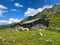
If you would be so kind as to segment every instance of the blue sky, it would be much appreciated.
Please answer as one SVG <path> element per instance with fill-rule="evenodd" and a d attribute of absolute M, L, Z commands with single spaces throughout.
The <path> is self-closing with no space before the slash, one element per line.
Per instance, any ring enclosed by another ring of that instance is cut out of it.
<path fill-rule="evenodd" d="M 51 5 L 59 4 L 60 2 L 60 0 L 0 0 L 0 24 L 3 24 L 7 22 L 9 23 L 16 22 L 18 22 L 25 18 L 27 18 L 29 16 L 33 16 L 39 12 L 40 12 L 45 8 L 43 7 L 47 8 L 48 6 L 48 8 L 53 6 Z M 10 21 L 11 22 L 9 22 L 9 21 Z"/>

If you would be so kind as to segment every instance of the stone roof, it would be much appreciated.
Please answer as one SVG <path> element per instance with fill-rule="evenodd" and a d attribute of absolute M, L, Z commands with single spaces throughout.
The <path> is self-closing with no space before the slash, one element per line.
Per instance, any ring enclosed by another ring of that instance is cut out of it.
<path fill-rule="evenodd" d="M 40 19 L 41 18 L 38 18 L 36 19 L 24 22 L 23 24 L 31 23 Z"/>

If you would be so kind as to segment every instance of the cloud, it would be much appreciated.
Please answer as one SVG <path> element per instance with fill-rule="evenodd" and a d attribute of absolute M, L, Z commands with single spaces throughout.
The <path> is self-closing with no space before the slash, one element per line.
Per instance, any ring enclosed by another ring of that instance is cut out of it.
<path fill-rule="evenodd" d="M 11 23 L 17 23 L 21 21 L 23 19 L 18 19 L 10 18 L 9 21 Z"/>
<path fill-rule="evenodd" d="M 24 6 L 18 3 L 15 3 L 15 6 L 18 7 L 22 7 Z"/>
<path fill-rule="evenodd" d="M 0 17 L 4 17 L 3 14 L 9 11 L 6 10 L 9 9 L 5 6 L 0 4 Z"/>
<path fill-rule="evenodd" d="M 9 11 L 17 11 L 17 9 L 12 9 Z"/>
<path fill-rule="evenodd" d="M 6 17 L 4 16 L 3 15 L 0 11 L 0 17 Z"/>
<path fill-rule="evenodd" d="M 2 17 L 2 13 L 0 11 L 0 17 Z"/>
<path fill-rule="evenodd" d="M 44 9 L 47 8 L 48 9 L 54 7 L 51 5 L 47 5 L 43 7 Z"/>
<path fill-rule="evenodd" d="M 30 8 L 29 7 L 25 13 L 24 11 L 24 15 L 27 16 L 33 16 L 40 12 L 42 12 L 46 7 L 48 9 L 54 7 L 52 6 L 47 5 L 41 8 L 36 9 Z"/>
<path fill-rule="evenodd" d="M 7 9 L 7 7 L 3 5 L 0 4 L 0 9 Z"/>
<path fill-rule="evenodd" d="M 17 19 L 11 18 L 8 20 L 0 20 L 0 25 L 5 25 L 15 23 L 21 22 L 20 21 L 24 19 Z"/>
<path fill-rule="evenodd" d="M 7 12 L 8 12 L 8 11 L 0 9 L 0 17 L 6 17 L 2 15 Z"/>
<path fill-rule="evenodd" d="M 27 16 L 33 16 L 39 12 L 40 12 L 44 9 L 38 8 L 39 9 L 28 8 L 26 12 L 24 13 L 26 17 Z"/>
<path fill-rule="evenodd" d="M 0 25 L 5 25 L 10 23 L 6 20 L 0 20 Z"/>

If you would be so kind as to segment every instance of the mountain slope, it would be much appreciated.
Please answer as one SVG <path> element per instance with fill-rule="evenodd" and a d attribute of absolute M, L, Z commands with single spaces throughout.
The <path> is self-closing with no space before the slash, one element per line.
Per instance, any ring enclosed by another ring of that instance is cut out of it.
<path fill-rule="evenodd" d="M 45 9 L 41 12 L 36 15 L 31 17 L 31 16 L 27 18 L 20 22 L 23 23 L 34 19 L 41 18 L 47 21 L 49 21 L 49 28 L 60 28 L 60 23 L 59 25 L 60 21 L 60 5 L 55 5 L 51 8 L 47 9 L 48 8 Z"/>

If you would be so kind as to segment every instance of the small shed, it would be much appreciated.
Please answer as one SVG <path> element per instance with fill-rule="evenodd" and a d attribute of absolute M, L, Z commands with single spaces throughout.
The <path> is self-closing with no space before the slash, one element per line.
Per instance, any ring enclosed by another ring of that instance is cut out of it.
<path fill-rule="evenodd" d="M 46 29 L 48 26 L 49 22 L 44 20 L 45 19 L 41 19 L 40 18 L 32 20 L 22 23 L 24 24 L 17 23 L 16 25 L 15 23 L 15 26 L 16 30 L 24 28 L 33 29 Z"/>
<path fill-rule="evenodd" d="M 44 29 L 48 27 L 49 22 L 48 22 L 43 19 L 38 18 L 38 19 L 31 20 L 23 23 L 23 27 L 31 29 Z"/>

